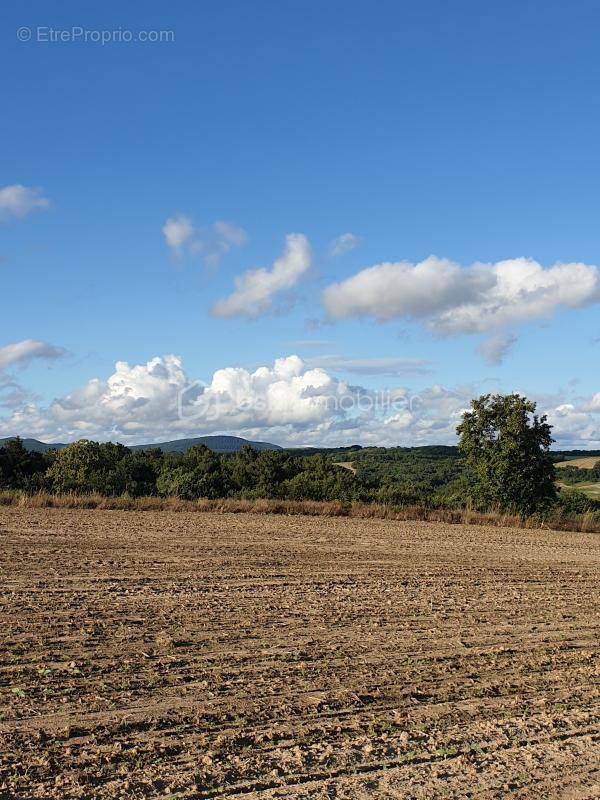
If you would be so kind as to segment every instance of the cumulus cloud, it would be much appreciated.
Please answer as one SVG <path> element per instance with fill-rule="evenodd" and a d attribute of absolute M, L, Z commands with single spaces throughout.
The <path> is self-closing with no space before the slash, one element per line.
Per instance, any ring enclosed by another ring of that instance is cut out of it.
<path fill-rule="evenodd" d="M 338 257 L 355 249 L 362 243 L 362 237 L 361 237 L 350 232 L 346 232 L 334 239 L 329 246 L 329 255 L 332 257 Z"/>
<path fill-rule="evenodd" d="M 229 318 L 241 316 L 258 317 L 267 312 L 272 306 L 274 298 L 282 291 L 291 289 L 310 268 L 312 261 L 311 249 L 307 237 L 302 234 L 287 234 L 284 253 L 273 264 L 271 269 L 262 268 L 252 269 L 234 279 L 235 289 L 231 295 L 218 301 L 212 308 L 212 314 L 217 317 Z"/>
<path fill-rule="evenodd" d="M 535 319 L 549 317 L 561 309 L 573 309 L 600 302 L 600 272 L 596 266 L 579 263 L 561 263 L 545 268 L 533 259 L 519 258 L 488 264 L 477 263 L 465 268 L 449 260 L 432 256 L 416 264 L 406 262 L 384 263 L 363 270 L 343 282 L 331 284 L 323 293 L 323 302 L 331 319 L 373 317 L 380 321 L 404 318 L 421 320 L 432 330 L 441 334 L 480 333 Z"/>
<path fill-rule="evenodd" d="M 232 248 L 244 246 L 248 241 L 248 237 L 244 229 L 230 222 L 219 220 L 206 227 L 197 227 L 188 216 L 180 215 L 176 217 L 169 217 L 164 224 L 162 230 L 166 243 L 175 257 L 180 258 L 186 256 L 201 255 L 207 265 L 216 266 L 223 255 L 229 252 Z"/>
<path fill-rule="evenodd" d="M 5 370 L 13 366 L 26 367 L 34 359 L 54 360 L 65 355 L 66 350 L 46 342 L 28 339 L 6 345 L 0 348 L 0 370 Z"/>
<path fill-rule="evenodd" d="M 299 430 L 304 430 L 329 418 L 343 413 L 337 401 L 351 390 L 347 384 L 334 378 L 322 369 L 311 369 L 296 355 L 276 359 L 272 367 L 263 366 L 251 372 L 242 368 L 231 367 L 217 370 L 203 392 L 191 404 L 188 411 L 195 415 L 199 412 L 200 418 L 211 419 L 222 425 L 225 418 L 237 427 L 268 428 L 287 426 Z"/>
<path fill-rule="evenodd" d="M 69 441 L 84 437 L 135 443 L 220 432 L 226 432 L 288 444 L 333 444 L 350 441 L 391 444 L 428 441 L 431 435 L 438 441 L 451 437 L 456 410 L 464 406 L 467 397 L 437 387 L 415 398 L 408 389 L 395 389 L 389 392 L 373 392 L 336 378 L 325 369 L 311 366 L 295 355 L 281 358 L 251 371 L 240 367 L 228 367 L 215 371 L 208 383 L 196 382 L 187 375 L 180 357 L 171 355 L 151 359 L 146 364 L 132 365 L 117 361 L 114 372 L 106 379 L 94 378 L 81 387 L 43 407 L 26 401 L 0 422 L 0 435 L 28 435 L 47 441 Z"/>
<path fill-rule="evenodd" d="M 577 403 L 560 403 L 554 407 L 546 409 L 548 421 L 553 427 L 552 435 L 556 441 L 555 448 L 571 448 L 596 449 L 600 448 L 600 404 L 596 407 L 593 402 L 582 399 Z"/>
<path fill-rule="evenodd" d="M 517 338 L 514 334 L 508 333 L 499 333 L 484 340 L 478 345 L 477 350 L 483 358 L 486 363 L 493 366 L 502 364 L 516 342 Z"/>
<path fill-rule="evenodd" d="M 37 188 L 26 187 L 20 184 L 15 184 L 0 188 L 0 220 L 4 222 L 14 219 L 21 219 L 35 211 L 49 208 L 49 200 L 43 196 L 41 189 Z"/>
<path fill-rule="evenodd" d="M 131 444 L 215 433 L 228 433 L 290 445 L 338 445 L 356 443 L 387 446 L 455 443 L 455 428 L 472 397 L 481 394 L 482 388 L 473 385 L 451 388 L 435 385 L 415 392 L 408 386 L 395 386 L 389 390 L 376 391 L 341 380 L 324 367 L 314 366 L 293 354 L 252 370 L 232 366 L 216 370 L 207 382 L 194 381 L 187 373 L 180 356 L 166 355 L 135 366 L 119 360 L 109 378 L 96 378 L 43 407 L 14 392 L 6 416 L 0 418 L 0 436 L 27 435 L 46 441 L 71 441 L 80 438 L 120 441 Z M 539 412 L 548 414 L 559 447 L 600 447 L 600 392 L 594 396 L 567 402 L 559 397 L 540 399 Z"/>
<path fill-rule="evenodd" d="M 0 431 L 5 435 L 24 434 L 46 439 L 110 438 L 128 442 L 143 441 L 171 436 L 187 436 L 220 431 L 255 432 L 259 430 L 287 428 L 291 431 L 305 430 L 344 414 L 338 399 L 353 390 L 321 369 L 308 369 L 298 356 L 277 359 L 271 367 L 263 366 L 251 372 L 237 366 L 216 370 L 209 383 L 194 382 L 186 373 L 179 356 L 155 357 L 145 364 L 131 366 L 126 362 L 116 362 L 114 373 L 106 380 L 94 378 L 75 391 L 55 400 L 45 409 L 26 403 L 0 424 Z"/>
<path fill-rule="evenodd" d="M 105 380 L 95 377 L 73 392 L 56 399 L 45 408 L 27 402 L 0 425 L 4 435 L 28 435 L 45 440 L 75 440 L 79 438 L 134 440 L 137 432 L 142 431 L 147 435 L 155 435 L 162 428 L 166 434 L 177 429 L 178 415 L 177 394 L 189 383 L 180 361 L 175 355 L 152 359 L 145 364 L 131 366 L 122 361 L 116 363 L 114 372 Z"/>

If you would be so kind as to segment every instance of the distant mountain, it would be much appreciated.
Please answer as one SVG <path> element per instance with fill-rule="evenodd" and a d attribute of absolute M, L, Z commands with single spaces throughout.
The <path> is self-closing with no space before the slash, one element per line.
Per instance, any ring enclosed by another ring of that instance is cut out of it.
<path fill-rule="evenodd" d="M 235 453 L 242 449 L 246 444 L 257 450 L 281 450 L 282 448 L 277 445 L 265 442 L 247 440 L 241 437 L 216 435 L 168 441 L 151 444 L 134 445 L 128 449 L 135 450 L 145 450 L 153 448 L 159 448 L 164 452 L 185 452 L 195 445 L 203 445 L 218 453 Z M 43 452 L 53 449 L 61 449 L 68 446 L 64 443 L 46 443 L 29 438 L 22 440 L 24 447 L 30 451 Z M 7 437 L 0 440 L 0 447 L 9 439 L 15 437 Z"/>
<path fill-rule="evenodd" d="M 164 452 L 185 452 L 194 445 L 202 444 L 217 453 L 236 453 L 244 446 L 248 445 L 259 451 L 270 450 L 285 450 L 298 457 L 320 454 L 335 455 L 360 451 L 364 448 L 358 445 L 329 448 L 325 447 L 308 447 L 286 448 L 267 442 L 247 440 L 241 437 L 220 435 L 206 436 L 129 446 L 131 450 L 145 450 L 158 447 Z M 365 448 L 371 452 L 392 450 L 438 458 L 457 458 L 461 455 L 455 446 L 433 445 L 414 447 L 399 447 L 393 446 Z M 600 457 L 600 450 L 555 450 L 551 452 L 554 461 L 566 461 L 579 458 Z M 53 449 L 62 449 L 68 445 L 64 443 L 45 443 L 29 437 L 21 440 L 27 450 L 41 452 Z M 0 447 L 7 441 L 13 437 L 0 438 Z"/>
<path fill-rule="evenodd" d="M 247 440 L 241 437 L 221 435 L 215 435 L 169 441 L 152 444 L 135 445 L 130 447 L 131 450 L 146 450 L 152 448 L 158 448 L 165 452 L 184 452 L 196 445 L 204 445 L 215 452 L 220 453 L 234 453 L 240 451 L 244 446 L 248 445 L 255 449 L 260 451 L 267 450 L 282 450 L 280 446 L 266 442 Z"/>
<path fill-rule="evenodd" d="M 21 440 L 23 445 L 28 451 L 41 452 L 39 453 L 54 449 L 61 449 L 67 446 L 65 443 L 45 443 L 35 439 L 29 438 L 25 438 Z M 4 443 L 16 437 L 7 437 L 3 438 L 0 438 L 0 447 L 2 447 Z"/>

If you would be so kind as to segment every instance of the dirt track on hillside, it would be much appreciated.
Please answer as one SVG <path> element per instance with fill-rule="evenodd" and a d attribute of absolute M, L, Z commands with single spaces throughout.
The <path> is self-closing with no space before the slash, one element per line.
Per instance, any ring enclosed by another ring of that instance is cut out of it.
<path fill-rule="evenodd" d="M 482 798 L 600 798 L 600 536 L 393 521 L 247 515 L 47 510 L 0 508 L 2 599 L 0 609 L 0 798 L 9 798 L 271 798 Z"/>

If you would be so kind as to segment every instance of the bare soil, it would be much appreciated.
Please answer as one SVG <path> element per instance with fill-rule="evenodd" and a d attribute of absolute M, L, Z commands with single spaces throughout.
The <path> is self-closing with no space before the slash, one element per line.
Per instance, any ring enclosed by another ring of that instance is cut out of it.
<path fill-rule="evenodd" d="M 350 461 L 344 461 L 342 462 L 333 462 L 335 463 L 339 466 L 348 470 L 355 474 L 356 474 L 357 470 L 354 466 L 354 462 Z"/>
<path fill-rule="evenodd" d="M 265 798 L 359 799 L 364 798 L 562 798 L 576 800 L 600 797 L 600 537 L 596 535 L 384 520 L 264 515 L 7 508 L 0 509 L 0 694 L 0 798 L 8 798 Z"/>

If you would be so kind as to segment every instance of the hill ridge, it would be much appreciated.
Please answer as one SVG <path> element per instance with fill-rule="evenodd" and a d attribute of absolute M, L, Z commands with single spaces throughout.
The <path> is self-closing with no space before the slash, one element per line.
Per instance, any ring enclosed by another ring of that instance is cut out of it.
<path fill-rule="evenodd" d="M 185 452 L 194 445 L 203 444 L 218 453 L 230 453 L 237 452 L 247 445 L 257 450 L 278 450 L 283 449 L 278 445 L 267 442 L 250 440 L 238 436 L 220 435 L 203 436 L 128 446 L 130 450 L 137 451 L 158 448 L 165 452 Z M 67 443 L 46 443 L 33 438 L 23 438 L 22 442 L 26 449 L 38 452 L 43 452 L 53 449 L 62 449 L 66 447 Z M 16 437 L 5 437 L 0 439 L 0 447 L 7 441 Z"/>

